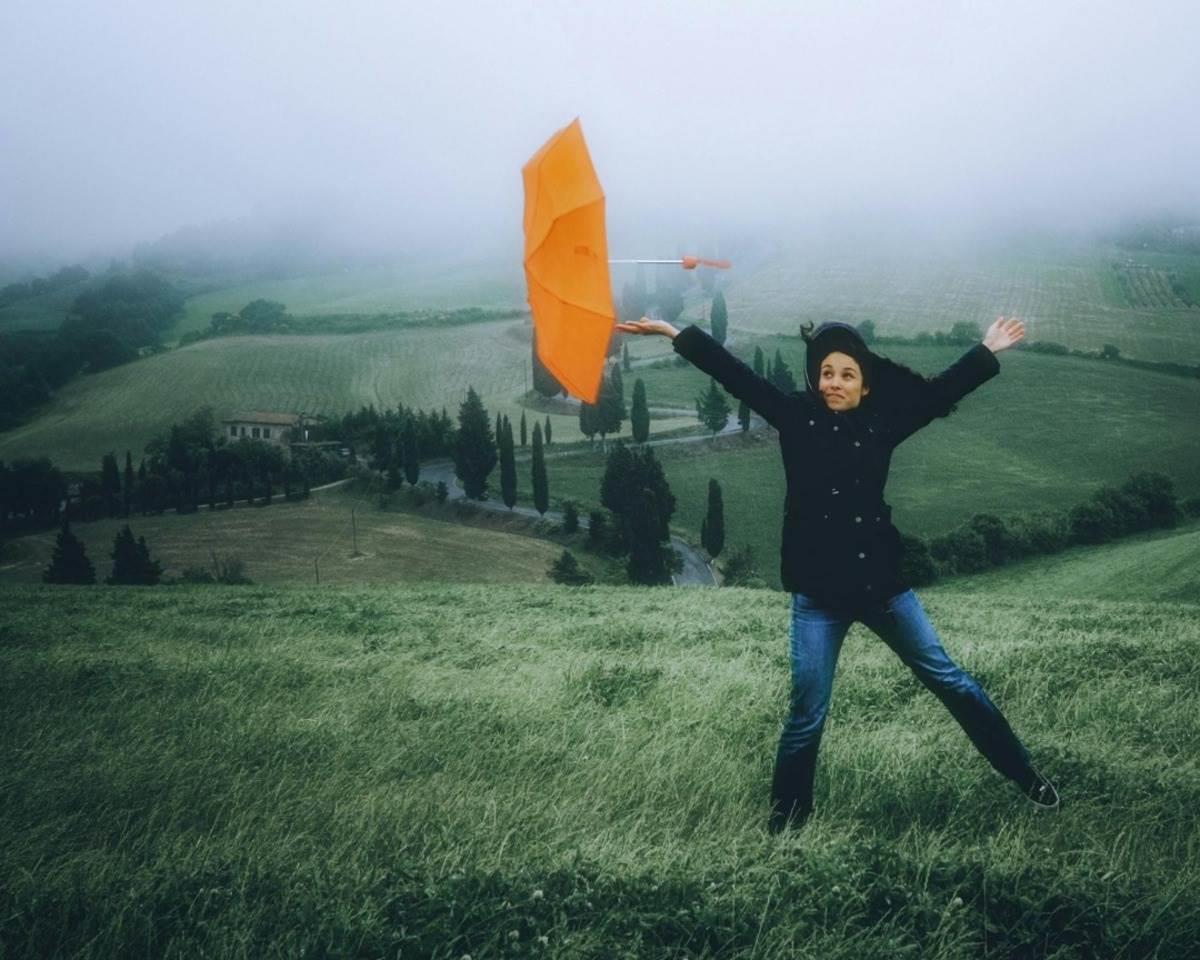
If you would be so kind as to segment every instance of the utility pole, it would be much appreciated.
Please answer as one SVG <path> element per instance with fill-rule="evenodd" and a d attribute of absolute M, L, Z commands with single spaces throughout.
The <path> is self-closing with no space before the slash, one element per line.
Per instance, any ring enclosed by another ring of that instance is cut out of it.
<path fill-rule="evenodd" d="M 351 514 L 352 522 L 352 527 L 353 549 L 352 556 L 356 557 L 360 555 L 357 547 L 356 524 L 356 519 L 355 514 L 356 510 L 356 506 L 352 508 Z"/>
<path fill-rule="evenodd" d="M 318 586 L 320 582 L 319 577 L 319 558 L 316 556 L 314 556 L 314 565 L 315 581 Z"/>

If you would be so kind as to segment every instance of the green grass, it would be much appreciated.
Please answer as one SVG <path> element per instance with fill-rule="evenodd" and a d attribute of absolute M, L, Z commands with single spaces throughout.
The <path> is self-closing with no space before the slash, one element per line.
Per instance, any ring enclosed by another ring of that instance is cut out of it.
<path fill-rule="evenodd" d="M 799 835 L 771 839 L 763 830 L 771 759 L 787 699 L 786 603 L 771 592 L 473 586 L 376 588 L 17 588 L 0 590 L 0 871 L 0 951 L 7 957 L 369 957 L 772 958 L 1186 957 L 1200 938 L 1200 830 L 1199 717 L 1192 701 L 1200 658 L 1200 609 L 1194 605 L 922 594 L 949 652 L 980 680 L 1064 794 L 1062 810 L 1039 816 L 978 756 L 949 716 L 880 643 L 856 625 L 843 651 L 817 782 L 817 814 Z"/>
<path fill-rule="evenodd" d="M 1147 533 L 1121 541 L 1096 547 L 1076 547 L 1061 554 L 1028 560 L 1020 564 L 954 581 L 946 587 L 975 593 L 1012 592 L 1043 597 L 1059 595 L 1079 598 L 1096 597 L 1119 600 L 1150 600 L 1200 602 L 1200 526 L 1193 522 L 1180 529 Z"/>
<path fill-rule="evenodd" d="M 280 496 L 268 507 L 242 505 L 210 512 L 205 506 L 195 514 L 134 517 L 127 520 L 136 537 L 145 536 L 153 557 L 163 564 L 166 577 L 177 577 L 187 566 L 210 568 L 211 552 L 244 560 L 248 577 L 258 584 L 312 584 L 318 573 L 323 584 L 389 584 L 431 581 L 509 584 L 547 582 L 547 569 L 566 545 L 539 535 L 531 521 L 498 513 L 477 512 L 430 504 L 418 514 L 378 509 L 376 502 L 359 499 L 337 488 L 315 492 L 307 501 L 285 502 Z M 57 533 L 56 529 L 13 539 L 0 550 L 0 585 L 38 583 L 49 561 Z M 125 520 L 101 520 L 72 524 L 72 530 L 83 543 L 101 581 L 110 573 L 113 539 Z M 582 566 L 599 579 L 605 578 L 607 563 L 576 547 L 572 548 Z M 354 526 L 357 530 L 358 556 L 354 556 Z"/>
<path fill-rule="evenodd" d="M 520 263 L 439 261 L 348 268 L 288 278 L 240 282 L 191 297 L 174 332 L 176 338 L 189 331 L 208 329 L 212 314 L 222 311 L 236 313 L 249 302 L 260 298 L 285 303 L 290 313 L 299 316 L 317 316 L 325 314 L 374 314 L 400 311 L 456 309 L 467 305 L 504 309 L 525 306 L 525 294 Z"/>

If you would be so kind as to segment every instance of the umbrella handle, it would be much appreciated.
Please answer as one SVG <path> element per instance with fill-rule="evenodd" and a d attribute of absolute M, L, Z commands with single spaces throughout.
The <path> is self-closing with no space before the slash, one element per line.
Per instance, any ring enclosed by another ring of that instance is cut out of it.
<path fill-rule="evenodd" d="M 681 261 L 683 269 L 692 270 L 701 265 L 718 269 L 728 269 L 731 265 L 730 261 L 726 260 L 721 260 L 709 259 L 692 256 L 684 256 Z"/>

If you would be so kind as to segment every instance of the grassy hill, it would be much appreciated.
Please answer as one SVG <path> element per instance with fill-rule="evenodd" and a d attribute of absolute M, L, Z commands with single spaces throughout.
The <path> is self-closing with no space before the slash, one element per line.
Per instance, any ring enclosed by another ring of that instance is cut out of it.
<path fill-rule="evenodd" d="M 1178 530 L 1158 531 L 1095 547 L 1076 547 L 1057 555 L 1032 559 L 1019 564 L 956 580 L 945 585 L 947 590 L 987 594 L 1002 591 L 1042 597 L 1059 596 L 1121 600 L 1200 602 L 1200 525 L 1192 523 Z"/>
<path fill-rule="evenodd" d="M 211 553 L 239 558 L 247 565 L 247 574 L 256 584 L 312 584 L 319 573 L 321 584 L 388 584 L 430 581 L 510 584 L 546 582 L 548 566 L 561 555 L 563 545 L 534 535 L 533 524 L 523 518 L 428 505 L 420 515 L 380 509 L 375 504 L 333 488 L 316 492 L 307 500 L 287 503 L 279 499 L 267 508 L 244 505 L 210 512 L 205 506 L 195 514 L 131 517 L 128 522 L 136 537 L 145 536 L 153 557 L 163 564 L 165 576 L 178 577 L 186 567 L 211 567 Z M 52 530 L 15 539 L 0 549 L 0 585 L 38 583 L 50 559 L 57 532 Z M 74 533 L 83 542 L 100 580 L 108 575 L 114 536 L 126 520 L 101 520 L 71 525 Z M 605 562 L 586 552 L 575 549 L 580 564 L 600 580 L 605 576 Z"/>
<path fill-rule="evenodd" d="M 1186 957 L 1200 939 L 1200 827 L 1192 812 L 1200 802 L 1200 720 L 1191 698 L 1200 677 L 1200 607 L 1186 604 L 964 596 L 934 589 L 922 595 L 950 653 L 979 678 L 1063 793 L 1061 811 L 1037 814 L 978 756 L 944 709 L 913 680 L 886 647 L 856 625 L 843 651 L 817 782 L 817 814 L 800 834 L 773 839 L 763 831 L 771 759 L 787 699 L 786 602 L 770 592 L 425 585 L 381 588 L 9 588 L 0 590 L 0 870 L 0 951 L 6 956 L 118 956 L 741 957 L 772 958 Z"/>
<path fill-rule="evenodd" d="M 492 414 L 505 412 L 516 422 L 521 413 L 520 398 L 527 388 L 530 345 L 527 320 L 341 335 L 244 336 L 207 340 L 71 381 L 28 423 L 0 435 L 0 460 L 46 455 L 67 469 L 97 470 L 105 452 L 131 450 L 137 455 L 151 438 L 205 405 L 213 407 L 218 420 L 243 409 L 335 414 L 372 404 L 380 409 L 400 403 L 429 410 L 444 407 L 455 417 L 469 385 L 475 387 Z M 577 413 L 552 416 L 555 440 L 580 439 Z"/>
<path fill-rule="evenodd" d="M 870 238 L 857 238 L 850 244 L 825 243 L 818 248 L 784 244 L 756 264 L 728 275 L 730 322 L 764 333 L 795 332 L 801 320 L 875 321 L 880 333 L 909 335 L 925 330 L 950 328 L 957 321 L 973 321 L 985 329 L 997 316 L 1016 315 L 1025 321 L 1030 339 L 1058 341 L 1074 348 L 1097 350 L 1105 343 L 1115 343 L 1125 355 L 1146 359 L 1200 362 L 1200 340 L 1196 335 L 1200 306 L 1187 306 L 1164 282 L 1169 271 L 1195 291 L 1190 300 L 1200 305 L 1199 257 L 1145 253 L 1087 243 L 1031 241 L 998 245 L 989 250 L 966 246 L 938 249 L 912 242 L 885 252 L 872 252 Z M 1122 281 L 1122 273 L 1137 275 L 1133 284 Z"/>

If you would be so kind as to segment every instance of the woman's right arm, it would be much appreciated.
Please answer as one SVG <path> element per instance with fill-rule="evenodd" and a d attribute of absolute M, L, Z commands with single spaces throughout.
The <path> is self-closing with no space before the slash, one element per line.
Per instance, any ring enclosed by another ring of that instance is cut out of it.
<path fill-rule="evenodd" d="M 770 424 L 778 429 L 795 400 L 772 384 L 732 354 L 698 326 L 690 325 L 681 331 L 665 321 L 655 321 L 644 318 L 638 322 L 617 324 L 616 328 L 622 332 L 638 334 L 656 334 L 666 336 L 672 340 L 675 351 L 720 383 L 730 394 L 744 401 Z"/>

